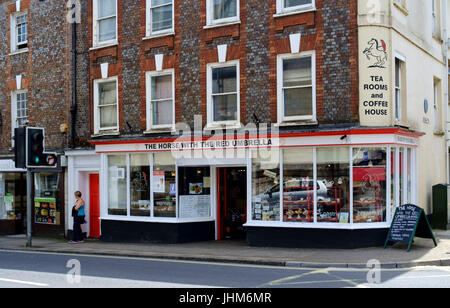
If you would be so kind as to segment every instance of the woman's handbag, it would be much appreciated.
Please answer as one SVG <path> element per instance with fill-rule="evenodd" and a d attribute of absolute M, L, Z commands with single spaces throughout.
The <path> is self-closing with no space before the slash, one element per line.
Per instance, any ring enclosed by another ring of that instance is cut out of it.
<path fill-rule="evenodd" d="M 78 215 L 78 211 L 76 210 L 76 206 L 74 205 L 72 209 L 72 217 L 77 217 Z"/>

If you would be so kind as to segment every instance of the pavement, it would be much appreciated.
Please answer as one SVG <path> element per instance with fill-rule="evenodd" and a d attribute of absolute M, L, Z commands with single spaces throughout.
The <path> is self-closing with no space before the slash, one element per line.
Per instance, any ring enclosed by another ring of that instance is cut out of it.
<path fill-rule="evenodd" d="M 435 236 L 439 245 L 435 247 L 432 240 L 416 238 L 410 253 L 406 251 L 406 245 L 398 244 L 384 249 L 379 247 L 348 250 L 330 249 L 305 249 L 249 247 L 245 241 L 223 241 L 192 243 L 182 244 L 112 243 L 95 240 L 88 240 L 84 243 L 78 244 L 68 244 L 66 240 L 46 238 L 33 238 L 33 247 L 26 247 L 26 236 L 0 236 L 0 250 L 13 251 L 43 252 L 72 254 L 129 257 L 209 262 L 224 263 L 233 263 L 265 265 L 300 268 L 367 268 L 369 260 L 378 260 L 382 268 L 408 268 L 420 266 L 450 266 L 450 231 L 443 231 L 435 230 Z"/>

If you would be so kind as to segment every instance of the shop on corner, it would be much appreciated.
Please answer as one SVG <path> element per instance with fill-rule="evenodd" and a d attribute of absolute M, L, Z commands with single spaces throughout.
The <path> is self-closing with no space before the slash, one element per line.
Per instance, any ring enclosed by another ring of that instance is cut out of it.
<path fill-rule="evenodd" d="M 417 147 L 420 134 L 397 128 L 387 129 L 356 129 L 288 134 L 259 137 L 234 137 L 230 139 L 192 139 L 95 141 L 95 151 L 69 152 L 69 194 L 69 205 L 75 190 L 85 191 L 90 235 L 106 241 L 130 241 L 172 243 L 246 238 L 249 245 L 295 247 L 363 247 L 383 244 L 395 208 L 401 204 L 417 202 Z"/>

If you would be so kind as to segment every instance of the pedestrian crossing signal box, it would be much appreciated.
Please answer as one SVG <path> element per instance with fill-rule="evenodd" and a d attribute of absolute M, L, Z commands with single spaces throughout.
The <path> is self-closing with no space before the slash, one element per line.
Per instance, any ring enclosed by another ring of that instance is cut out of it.
<path fill-rule="evenodd" d="M 45 132 L 43 128 L 39 128 L 27 127 L 26 130 L 26 168 L 57 168 L 57 154 L 53 153 L 45 152 Z"/>

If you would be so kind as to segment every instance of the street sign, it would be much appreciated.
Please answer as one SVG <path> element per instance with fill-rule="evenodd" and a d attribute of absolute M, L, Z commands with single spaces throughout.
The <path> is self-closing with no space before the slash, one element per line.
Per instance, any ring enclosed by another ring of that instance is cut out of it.
<path fill-rule="evenodd" d="M 423 209 L 414 205 L 409 204 L 397 207 L 384 247 L 385 249 L 389 243 L 408 243 L 408 247 L 407 251 L 409 252 L 415 237 L 417 237 L 433 239 L 435 245 L 437 246 L 437 243 L 430 225 Z"/>

